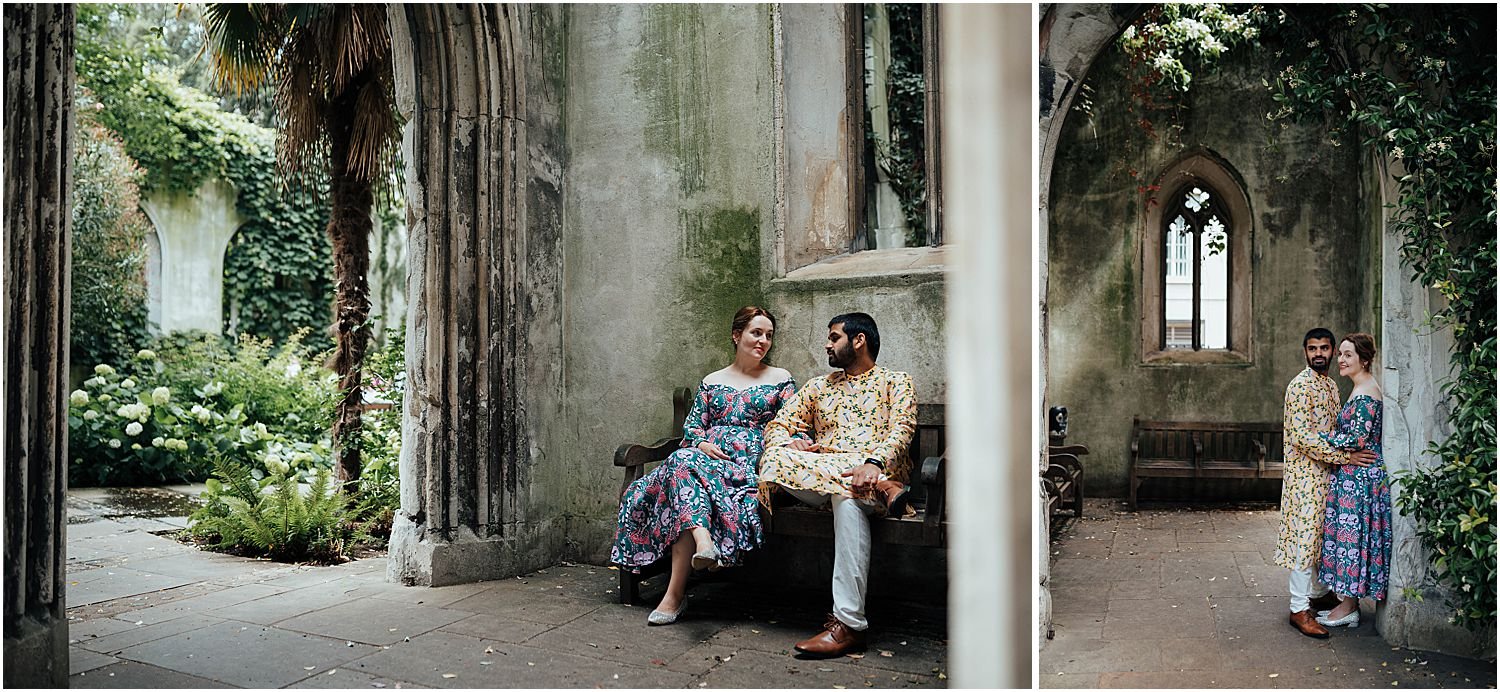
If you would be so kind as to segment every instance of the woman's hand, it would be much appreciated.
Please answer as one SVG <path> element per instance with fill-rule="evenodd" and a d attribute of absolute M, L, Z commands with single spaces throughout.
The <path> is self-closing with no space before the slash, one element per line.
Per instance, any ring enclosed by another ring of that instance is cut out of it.
<path fill-rule="evenodd" d="M 731 457 L 724 452 L 720 447 L 710 442 L 704 441 L 697 444 L 697 449 L 711 458 L 721 460 L 729 460 Z"/>
<path fill-rule="evenodd" d="M 1349 465 L 1360 467 L 1366 467 L 1378 460 L 1378 456 L 1374 452 L 1367 450 L 1357 450 L 1350 453 L 1349 460 Z"/>
<path fill-rule="evenodd" d="M 786 447 L 796 451 L 806 451 L 813 452 L 820 451 L 820 447 L 817 443 L 801 438 L 794 438 Z"/>

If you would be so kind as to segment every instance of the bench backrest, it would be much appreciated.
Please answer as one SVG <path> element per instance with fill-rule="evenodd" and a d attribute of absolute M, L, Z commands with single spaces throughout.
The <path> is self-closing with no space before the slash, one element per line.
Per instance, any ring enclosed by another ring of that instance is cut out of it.
<path fill-rule="evenodd" d="M 1135 419 L 1132 440 L 1140 458 L 1191 461 L 1199 460 L 1254 461 L 1254 441 L 1259 441 L 1266 451 L 1266 462 L 1283 462 L 1282 444 L 1283 432 L 1281 423 L 1235 423 L 1213 422 L 1149 421 Z"/>

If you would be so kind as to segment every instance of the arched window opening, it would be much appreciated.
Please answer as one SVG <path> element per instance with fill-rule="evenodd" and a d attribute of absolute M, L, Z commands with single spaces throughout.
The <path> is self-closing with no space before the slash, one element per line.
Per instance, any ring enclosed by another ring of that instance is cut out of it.
<path fill-rule="evenodd" d="M 1163 252 L 1161 350 L 1220 350 L 1228 348 L 1231 313 L 1229 302 L 1230 257 L 1228 251 L 1228 240 L 1233 224 L 1228 208 L 1211 185 L 1202 180 L 1192 179 L 1179 187 L 1170 198 L 1172 205 L 1163 217 L 1166 227 L 1161 235 L 1165 246 Z"/>

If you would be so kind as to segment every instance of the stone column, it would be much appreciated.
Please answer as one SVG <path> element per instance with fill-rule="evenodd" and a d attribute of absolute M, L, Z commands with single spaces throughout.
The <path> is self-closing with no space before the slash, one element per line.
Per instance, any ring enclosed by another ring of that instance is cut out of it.
<path fill-rule="evenodd" d="M 395 517 L 390 552 L 390 578 L 410 584 L 439 585 L 505 577 L 549 564 L 560 556 L 561 520 L 528 517 L 529 469 L 536 453 L 528 427 L 527 377 L 548 365 L 531 363 L 535 333 L 555 317 L 533 287 L 552 279 L 537 275 L 558 271 L 555 258 L 530 245 L 529 231 L 538 226 L 555 235 L 560 222 L 552 215 L 561 165 L 527 148 L 549 149 L 551 138 L 528 139 L 528 85 L 546 82 L 529 73 L 545 56 L 530 58 L 535 16 L 551 11 L 511 5 L 393 5 L 390 11 L 398 106 L 407 122 L 403 140 L 408 226 L 407 392 L 404 412 L 400 510 Z M 541 100 L 553 100 L 545 83 L 538 85 Z"/>
<path fill-rule="evenodd" d="M 1029 332 L 1012 327 L 1030 322 L 1031 169 L 1029 163 L 1028 114 L 1030 10 L 1024 5 L 945 5 L 941 21 L 946 30 L 942 43 L 944 151 L 965 153 L 944 158 L 946 238 L 957 251 L 950 253 L 947 318 L 949 504 L 951 681 L 954 687 L 1029 687 L 1033 655 L 1029 626 L 1031 579 L 1031 499 L 1037 484 L 1029 432 L 1033 418 Z"/>
<path fill-rule="evenodd" d="M 141 205 L 156 230 L 160 265 L 156 274 L 159 284 L 148 286 L 152 297 L 153 319 L 163 333 L 196 329 L 218 334 L 223 332 L 223 268 L 226 249 L 235 232 L 246 221 L 236 207 L 237 191 L 228 181 L 215 178 L 206 181 L 191 195 L 183 193 L 160 194 L 142 199 Z"/>
<path fill-rule="evenodd" d="M 65 498 L 67 477 L 67 387 L 73 119 L 72 106 L 74 9 L 67 5 L 6 5 L 4 9 L 5 98 L 4 135 L 5 146 L 4 277 L 5 354 L 4 681 L 5 687 L 66 687 L 69 668 L 65 606 Z"/>
<path fill-rule="evenodd" d="M 1380 238 L 1381 293 L 1381 321 L 1375 372 L 1385 394 L 1382 446 L 1388 473 L 1437 466 L 1439 458 L 1424 451 L 1430 442 L 1445 438 L 1452 431 L 1448 421 L 1451 410 L 1439 384 L 1449 373 L 1449 357 L 1454 344 L 1451 328 L 1435 332 L 1424 324 L 1425 315 L 1441 307 L 1442 295 L 1413 281 L 1410 270 L 1401 264 L 1400 254 L 1403 238 L 1389 226 L 1389 211 L 1384 206 L 1398 198 L 1396 178 L 1406 173 L 1399 165 L 1389 166 L 1368 149 L 1363 156 L 1370 194 L 1370 213 L 1379 217 L 1370 221 Z M 1392 508 L 1393 541 L 1387 600 L 1377 609 L 1376 628 L 1391 645 L 1479 658 L 1493 658 L 1497 649 L 1494 624 L 1474 633 L 1448 622 L 1447 587 L 1437 582 L 1430 565 L 1430 549 L 1419 540 L 1415 520 Z M 1401 485 L 1392 483 L 1393 500 L 1400 497 Z M 1414 590 L 1422 600 L 1407 597 L 1406 588 Z"/>

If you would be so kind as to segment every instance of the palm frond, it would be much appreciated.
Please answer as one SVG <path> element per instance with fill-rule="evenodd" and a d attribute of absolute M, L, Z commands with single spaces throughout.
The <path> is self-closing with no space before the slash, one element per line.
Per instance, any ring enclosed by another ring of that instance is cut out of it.
<path fill-rule="evenodd" d="M 203 19 L 207 35 L 207 45 L 213 46 L 211 63 L 215 86 L 242 95 L 275 78 L 274 70 L 277 64 L 277 56 L 291 29 L 282 5 L 270 4 L 209 3 L 203 9 Z"/>

